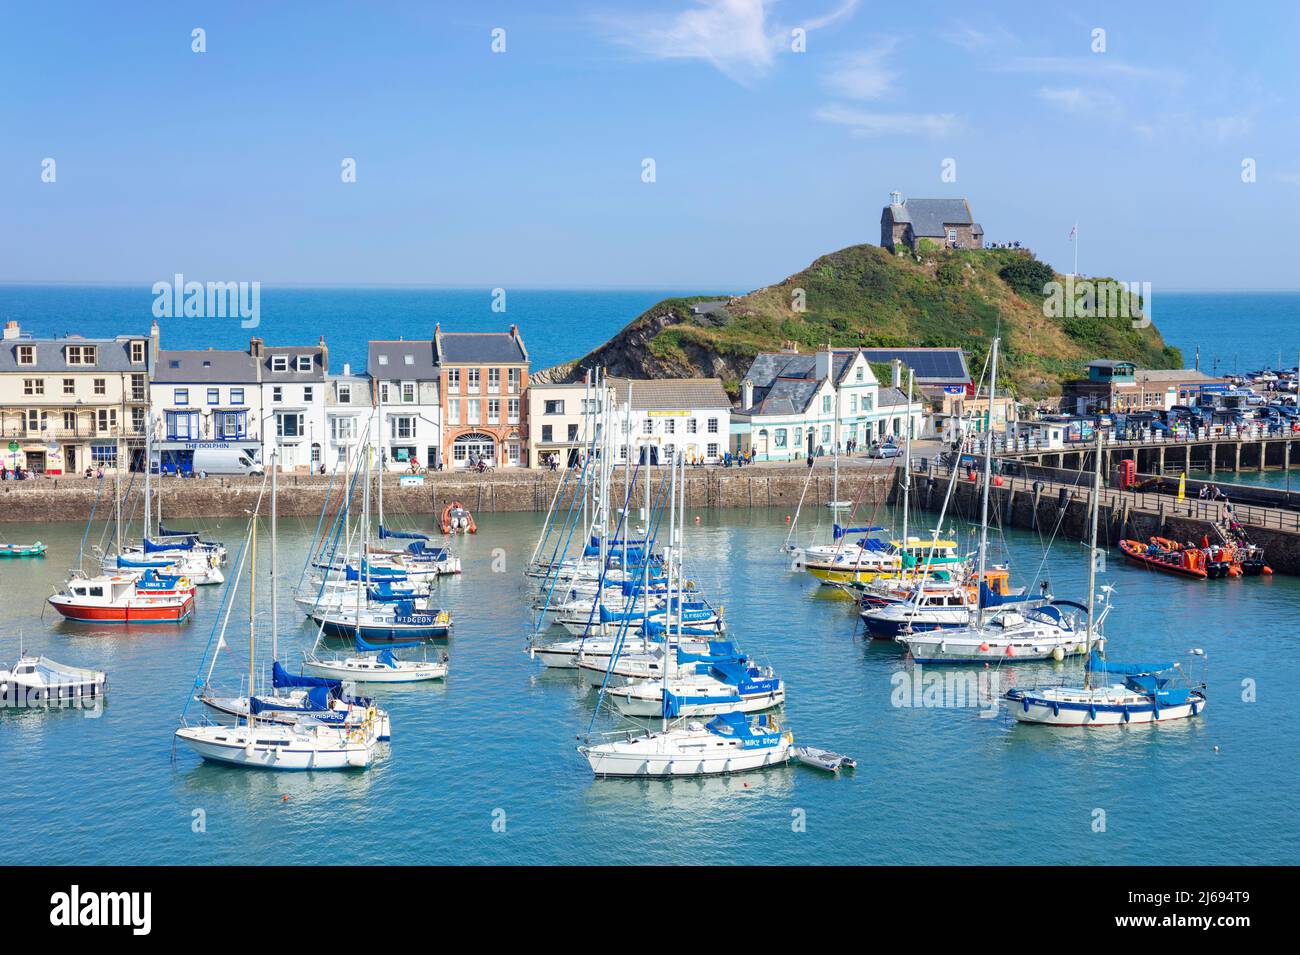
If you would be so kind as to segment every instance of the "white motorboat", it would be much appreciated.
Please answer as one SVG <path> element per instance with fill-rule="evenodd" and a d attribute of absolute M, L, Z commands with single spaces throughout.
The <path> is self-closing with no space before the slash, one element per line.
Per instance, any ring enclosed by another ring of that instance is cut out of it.
<path fill-rule="evenodd" d="M 0 706 L 5 708 L 77 702 L 102 698 L 106 688 L 107 677 L 105 672 L 61 664 L 42 656 L 23 654 L 10 669 L 0 669 Z"/>
<path fill-rule="evenodd" d="M 597 743 L 588 742 L 577 748 L 597 777 L 668 777 L 730 774 L 785 764 L 790 759 L 793 740 L 791 732 L 781 729 L 768 715 L 748 716 L 738 713 L 727 713 L 715 717 L 707 724 L 692 722 L 686 725 L 635 735 L 628 733 L 623 738 Z"/>

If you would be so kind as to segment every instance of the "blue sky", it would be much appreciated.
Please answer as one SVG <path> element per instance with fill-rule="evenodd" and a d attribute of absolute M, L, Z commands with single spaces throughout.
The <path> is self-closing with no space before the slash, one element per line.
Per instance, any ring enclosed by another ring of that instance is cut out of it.
<path fill-rule="evenodd" d="M 1290 46 L 1300 21 L 1297 4 L 977 3 L 874 4 L 849 0 L 604 0 L 568 3 L 3 4 L 0 36 L 0 281 L 151 282 L 172 277 L 308 284 L 419 284 L 482 287 L 655 287 L 743 290 L 776 281 L 830 250 L 879 239 L 879 212 L 892 188 L 911 196 L 967 195 L 990 240 L 1021 240 L 1063 271 L 1071 265 L 1070 227 L 1078 221 L 1081 271 L 1172 288 L 1300 288 L 1289 222 L 1300 205 L 1300 110 Z M 206 30 L 206 53 L 191 52 L 192 28 Z M 357 182 L 341 182 L 343 159 L 357 160 Z M 944 159 L 956 160 L 957 182 L 940 181 Z M 492 29 L 505 29 L 505 53 L 492 53 Z M 41 182 L 44 158 L 55 159 L 56 182 Z M 793 29 L 806 30 L 806 51 L 791 51 Z M 655 182 L 642 182 L 643 159 L 655 160 Z M 1256 182 L 1241 181 L 1245 159 L 1255 160 Z M 1105 30 L 1105 52 L 1093 52 L 1095 28 Z"/>

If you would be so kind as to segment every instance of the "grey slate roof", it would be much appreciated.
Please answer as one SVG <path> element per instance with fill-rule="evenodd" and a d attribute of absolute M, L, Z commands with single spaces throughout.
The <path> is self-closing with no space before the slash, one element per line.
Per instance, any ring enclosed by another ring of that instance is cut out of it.
<path fill-rule="evenodd" d="M 921 237 L 942 237 L 946 235 L 945 225 L 974 225 L 968 202 L 959 198 L 911 198 L 900 204 L 892 204 L 887 207 L 896 224 L 910 223 L 914 234 Z"/>
<path fill-rule="evenodd" d="M 152 381 L 156 383 L 235 383 L 255 384 L 257 380 L 256 362 L 247 351 L 219 349 L 198 350 L 160 350 Z"/>
<path fill-rule="evenodd" d="M 764 415 L 789 415 L 805 412 L 821 384 L 819 380 L 805 379 L 779 378 L 760 394 L 759 390 L 755 388 L 753 414 Z"/>
<path fill-rule="evenodd" d="M 432 340 L 369 341 L 367 371 L 374 380 L 431 380 L 439 377 L 439 371 L 434 355 L 434 345 Z M 386 359 L 386 363 L 380 364 L 381 355 Z"/>
<path fill-rule="evenodd" d="M 527 360 L 516 338 L 508 333 L 453 333 L 443 332 L 440 339 L 441 353 L 438 357 L 439 363 L 471 363 L 494 364 L 521 363 Z"/>
<path fill-rule="evenodd" d="M 613 390 L 616 404 L 621 405 L 628 400 L 629 383 L 631 387 L 631 405 L 634 410 L 728 410 L 732 407 L 719 378 L 662 379 L 643 380 L 611 378 L 608 383 Z"/>
<path fill-rule="evenodd" d="M 815 374 L 816 364 L 816 354 L 784 352 L 760 352 L 754 359 L 744 378 L 753 379 L 756 397 L 760 389 L 767 389 L 779 378 L 812 379 Z M 857 349 L 837 349 L 833 351 L 832 376 L 837 382 L 841 380 L 857 353 Z"/>
<path fill-rule="evenodd" d="M 262 380 L 271 383 L 321 382 L 325 378 L 323 352 L 319 344 L 309 346 L 264 346 L 262 362 Z M 286 356 L 288 360 L 288 368 L 284 371 L 274 371 L 272 360 L 274 356 Z M 299 356 L 310 356 L 312 359 L 310 371 L 298 371 L 296 361 Z"/>
<path fill-rule="evenodd" d="M 879 389 L 878 398 L 878 407 L 885 408 L 885 407 L 904 406 L 908 404 L 907 397 L 902 391 L 891 386 L 884 386 Z"/>
<path fill-rule="evenodd" d="M 43 372 L 66 371 L 71 373 L 96 371 L 107 372 L 143 372 L 148 370 L 150 350 L 148 335 L 122 336 L 111 339 L 92 339 L 71 335 L 66 337 L 45 339 L 29 338 L 4 339 L 0 343 L 0 373 L 13 372 Z M 96 346 L 96 362 L 92 365 L 67 365 L 64 350 L 69 345 Z M 146 361 L 143 365 L 130 362 L 130 341 L 144 341 L 146 345 Z M 35 350 L 35 364 L 17 364 L 17 346 L 33 346 Z"/>

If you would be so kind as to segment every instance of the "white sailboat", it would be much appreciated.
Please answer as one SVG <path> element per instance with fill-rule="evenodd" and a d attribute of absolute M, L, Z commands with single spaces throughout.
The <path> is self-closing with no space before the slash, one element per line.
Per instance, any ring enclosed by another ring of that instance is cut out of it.
<path fill-rule="evenodd" d="M 716 715 L 710 722 L 669 725 L 673 704 L 668 687 L 668 675 L 666 667 L 659 694 L 660 729 L 636 735 L 628 731 L 619 737 L 594 743 L 589 737 L 578 749 L 596 777 L 660 777 L 714 775 L 747 771 L 788 762 L 794 741 L 789 731 L 780 730 L 771 716 L 729 712 Z M 684 458 L 673 461 L 670 485 L 669 532 L 664 554 L 670 581 L 680 579 L 681 526 L 684 522 Z M 680 513 L 677 508 L 679 491 L 682 495 Z"/>
<path fill-rule="evenodd" d="M 901 634 L 895 639 L 905 647 L 918 663 L 978 663 L 1004 661 L 1058 660 L 1085 653 L 1086 638 L 1077 625 L 1078 612 L 1087 608 L 1070 601 L 1056 600 L 1032 607 L 1013 605 L 996 608 L 989 614 L 981 601 L 976 604 L 974 622 L 968 626 Z M 985 452 L 977 581 L 985 580 L 987 568 L 989 497 L 992 480 L 992 410 L 995 400 L 999 338 L 992 341 L 989 384 L 989 426 L 985 434 L 984 447 Z"/>
<path fill-rule="evenodd" d="M 259 715 L 257 706 L 246 706 L 237 726 L 204 722 L 191 725 L 184 720 L 173 735 L 205 760 L 235 766 L 281 770 L 329 770 L 367 767 L 372 760 L 379 733 L 378 719 L 372 712 L 360 725 L 329 722 L 310 716 L 297 716 L 292 723 L 269 722 Z M 247 676 L 250 692 L 256 683 L 256 641 L 254 624 L 256 565 L 256 529 L 258 505 L 250 522 L 247 550 L 250 564 L 249 587 L 249 667 Z M 224 644 L 224 633 L 230 610 L 227 606 L 218 648 Z"/>
<path fill-rule="evenodd" d="M 1182 676 L 1182 667 L 1176 662 L 1125 664 L 1109 662 L 1094 651 L 1094 594 L 1099 553 L 1096 546 L 1101 478 L 1102 434 L 1098 428 L 1094 473 L 1086 644 L 1087 659 L 1082 686 L 1016 687 L 1008 691 L 1004 697 L 1014 718 L 1019 722 L 1071 727 L 1114 726 L 1161 722 L 1200 716 L 1206 705 L 1206 684 L 1176 686 L 1174 676 Z M 1124 677 L 1120 682 L 1104 683 L 1109 676 Z M 1105 587 L 1102 591 L 1107 602 L 1113 588 Z M 1192 654 L 1205 658 L 1202 651 L 1193 649 Z"/>

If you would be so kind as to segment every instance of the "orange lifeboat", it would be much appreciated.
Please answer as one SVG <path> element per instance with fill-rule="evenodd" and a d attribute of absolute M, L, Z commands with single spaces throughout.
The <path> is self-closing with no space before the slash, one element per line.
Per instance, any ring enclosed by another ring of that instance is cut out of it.
<path fill-rule="evenodd" d="M 476 524 L 470 511 L 459 501 L 452 501 L 444 507 L 441 517 L 441 527 L 444 534 L 449 534 L 459 532 L 476 533 Z"/>

